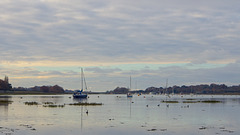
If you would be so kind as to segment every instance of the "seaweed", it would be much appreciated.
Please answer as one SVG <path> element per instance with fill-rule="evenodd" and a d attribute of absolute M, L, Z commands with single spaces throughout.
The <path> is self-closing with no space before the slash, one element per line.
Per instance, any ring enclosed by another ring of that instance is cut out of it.
<path fill-rule="evenodd" d="M 46 105 L 49 104 L 47 105 L 51 104 L 55 104 L 52 102 L 42 102 Z"/>
<path fill-rule="evenodd" d="M 76 103 L 71 103 L 68 105 L 81 106 L 93 106 L 102 105 L 102 103 L 83 103 L 80 102 Z"/>
<path fill-rule="evenodd" d="M 197 99 L 188 98 L 190 99 L 185 99 L 188 100 L 195 100 Z"/>
<path fill-rule="evenodd" d="M 205 100 L 200 102 L 204 103 L 222 103 L 222 101 L 212 100 Z"/>
<path fill-rule="evenodd" d="M 146 131 L 157 131 L 157 129 L 149 129 Z"/>
<path fill-rule="evenodd" d="M 59 105 L 50 104 L 46 105 L 43 105 L 43 107 L 47 107 L 54 108 L 58 107 L 62 108 L 66 106 L 64 105 Z"/>
<path fill-rule="evenodd" d="M 39 105 L 39 103 L 34 101 L 32 102 L 24 102 L 26 106 L 27 105 Z"/>
<path fill-rule="evenodd" d="M 183 103 L 199 103 L 201 101 L 183 101 Z"/>
<path fill-rule="evenodd" d="M 0 100 L 0 104 L 10 104 L 14 101 L 7 100 Z"/>
<path fill-rule="evenodd" d="M 177 101 L 164 101 L 163 99 L 162 103 L 180 103 Z"/>

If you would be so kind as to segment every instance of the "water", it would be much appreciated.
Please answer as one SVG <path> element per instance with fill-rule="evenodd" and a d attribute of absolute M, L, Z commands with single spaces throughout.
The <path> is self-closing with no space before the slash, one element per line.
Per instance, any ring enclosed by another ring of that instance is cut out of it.
<path fill-rule="evenodd" d="M 166 135 L 193 135 L 219 134 L 224 135 L 239 135 L 240 133 L 239 127 L 240 123 L 239 113 L 240 111 L 240 96 L 209 96 L 211 95 L 185 96 L 175 95 L 170 98 L 160 95 L 134 95 L 133 98 L 127 98 L 126 95 L 89 95 L 89 98 L 85 101 L 79 101 L 75 100 L 69 95 L 58 95 L 54 96 L 50 95 L 35 96 L 29 95 L 16 95 L 12 96 L 1 96 L 0 100 L 7 100 L 14 101 L 10 104 L 0 104 L 0 134 L 7 135 L 44 135 L 48 134 L 55 135 L 77 135 L 81 134 L 88 135 L 106 135 L 110 134 L 119 135 L 125 134 L 140 135 L 157 135 L 161 134 Z M 69 103 L 74 103 L 77 102 L 86 102 L 103 103 L 103 106 L 70 106 Z M 57 105 L 66 105 L 63 107 L 57 107 L 53 108 L 47 107 L 43 107 L 44 102 L 52 102 Z M 204 103 L 200 102 L 194 103 L 189 103 L 190 102 L 202 101 L 204 100 L 214 100 L 223 101 L 220 103 Z M 32 102 L 34 101 L 39 103 L 42 105 L 25 105 L 24 102 Z M 163 100 L 168 101 L 178 101 L 178 103 L 162 103 Z M 188 103 L 182 103 L 187 100 Z"/>

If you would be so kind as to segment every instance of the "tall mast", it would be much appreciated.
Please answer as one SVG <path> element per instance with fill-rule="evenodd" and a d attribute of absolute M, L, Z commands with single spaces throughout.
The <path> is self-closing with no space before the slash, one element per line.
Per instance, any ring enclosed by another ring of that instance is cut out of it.
<path fill-rule="evenodd" d="M 168 78 L 166 81 L 166 94 L 168 94 L 168 89 L 167 91 L 168 87 L 167 89 L 168 85 Z"/>
<path fill-rule="evenodd" d="M 87 87 L 86 80 L 83 72 L 83 79 L 85 87 L 85 90 L 87 90 Z"/>
<path fill-rule="evenodd" d="M 83 90 L 83 68 L 81 68 L 81 90 Z"/>
<path fill-rule="evenodd" d="M 131 75 L 130 77 L 130 91 L 131 89 Z"/>

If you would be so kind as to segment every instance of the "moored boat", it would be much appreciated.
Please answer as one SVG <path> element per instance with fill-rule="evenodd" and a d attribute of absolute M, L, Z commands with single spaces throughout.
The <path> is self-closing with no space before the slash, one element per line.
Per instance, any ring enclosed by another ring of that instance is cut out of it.
<path fill-rule="evenodd" d="M 74 98 L 87 98 L 87 94 L 84 94 L 83 91 L 83 81 L 84 83 L 86 88 L 85 88 L 87 91 L 87 87 L 84 75 L 83 70 L 83 68 L 81 68 L 81 88 L 82 86 L 81 90 L 78 90 L 74 92 L 73 97 Z"/>
<path fill-rule="evenodd" d="M 131 87 L 131 75 L 130 78 L 130 85 L 129 92 L 127 94 L 128 99 L 129 98 L 133 97 L 132 93 L 130 93 Z"/>

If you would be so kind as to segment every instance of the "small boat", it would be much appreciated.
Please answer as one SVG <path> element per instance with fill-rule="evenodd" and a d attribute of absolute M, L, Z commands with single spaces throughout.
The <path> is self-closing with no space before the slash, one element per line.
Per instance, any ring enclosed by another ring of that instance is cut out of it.
<path fill-rule="evenodd" d="M 130 93 L 131 87 L 131 75 L 130 78 L 130 85 L 129 92 L 127 94 L 128 99 L 129 98 L 133 97 L 132 93 Z"/>
<path fill-rule="evenodd" d="M 83 81 L 84 83 L 86 88 L 85 89 L 87 90 L 86 80 L 85 79 L 83 71 L 83 68 L 81 68 L 81 88 L 82 86 L 81 90 L 78 90 L 74 92 L 73 97 L 74 98 L 87 98 L 87 94 L 83 94 Z"/>
<path fill-rule="evenodd" d="M 82 91 L 84 90 L 79 90 L 75 91 L 75 93 L 73 94 L 73 98 L 87 98 L 87 94 L 83 94 Z"/>
<path fill-rule="evenodd" d="M 127 97 L 132 97 L 134 96 L 130 93 L 127 93 Z"/>

